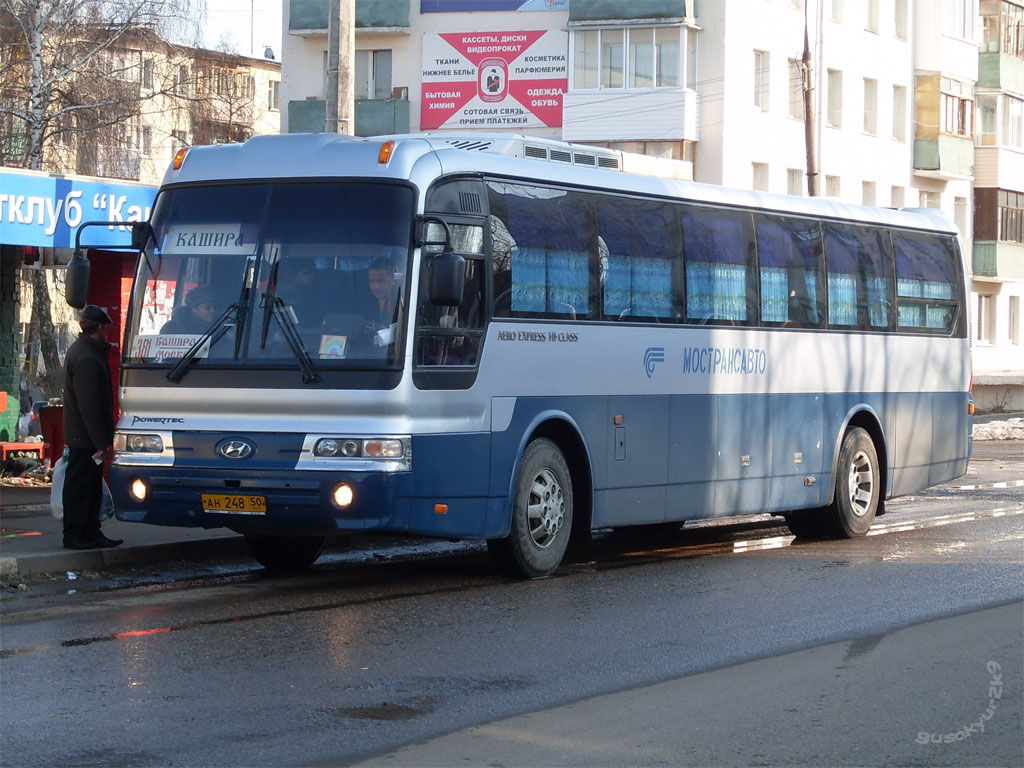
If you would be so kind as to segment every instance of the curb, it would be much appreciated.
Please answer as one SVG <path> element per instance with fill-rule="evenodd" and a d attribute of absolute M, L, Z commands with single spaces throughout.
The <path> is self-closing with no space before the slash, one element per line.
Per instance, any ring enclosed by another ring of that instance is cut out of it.
<path fill-rule="evenodd" d="M 63 571 L 86 570 L 101 570 L 107 568 L 180 559 L 206 559 L 217 557 L 244 555 L 248 552 L 242 536 L 234 535 L 190 541 L 165 543 L 133 547 L 86 550 L 69 550 L 64 552 L 10 557 L 0 557 L 0 578 L 9 579 Z"/>

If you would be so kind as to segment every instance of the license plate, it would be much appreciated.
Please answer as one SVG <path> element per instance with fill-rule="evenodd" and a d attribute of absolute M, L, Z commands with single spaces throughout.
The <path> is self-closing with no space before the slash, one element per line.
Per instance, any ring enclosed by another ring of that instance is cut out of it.
<path fill-rule="evenodd" d="M 203 510 L 208 513 L 240 514 L 245 515 L 264 515 L 267 511 L 265 496 L 232 494 L 201 494 Z"/>

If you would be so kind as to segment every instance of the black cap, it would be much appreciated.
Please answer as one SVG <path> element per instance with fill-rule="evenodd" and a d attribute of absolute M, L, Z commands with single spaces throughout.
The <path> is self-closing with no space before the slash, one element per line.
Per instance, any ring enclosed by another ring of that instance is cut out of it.
<path fill-rule="evenodd" d="M 105 311 L 98 306 L 89 304 L 82 309 L 80 319 L 103 325 L 112 323 L 111 319 Z"/>

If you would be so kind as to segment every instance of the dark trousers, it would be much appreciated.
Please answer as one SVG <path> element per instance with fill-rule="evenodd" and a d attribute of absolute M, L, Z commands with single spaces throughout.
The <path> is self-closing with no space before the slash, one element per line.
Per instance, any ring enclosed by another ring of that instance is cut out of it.
<path fill-rule="evenodd" d="M 97 465 L 92 458 L 93 449 L 69 448 L 68 464 L 63 489 L 63 532 L 64 542 L 92 540 L 100 530 L 100 514 L 102 498 L 103 465 Z"/>

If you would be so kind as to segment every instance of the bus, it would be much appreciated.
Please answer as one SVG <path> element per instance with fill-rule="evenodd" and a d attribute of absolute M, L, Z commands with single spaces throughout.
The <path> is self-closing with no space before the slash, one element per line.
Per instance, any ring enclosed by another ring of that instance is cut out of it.
<path fill-rule="evenodd" d="M 547 577 L 560 565 L 570 539 L 592 531 L 760 513 L 782 515 L 795 537 L 863 537 L 887 500 L 962 476 L 967 470 L 973 409 L 964 270 L 955 227 L 939 210 L 893 210 L 733 189 L 626 172 L 627 155 L 611 150 L 514 135 L 411 135 L 365 138 L 320 134 L 255 137 L 243 143 L 180 150 L 156 197 L 150 222 L 132 225 L 139 256 L 123 343 L 119 419 L 110 482 L 119 520 L 168 526 L 225 527 L 243 535 L 255 559 L 271 570 L 309 567 L 329 536 L 366 532 L 483 540 L 500 565 L 523 578 Z"/>

